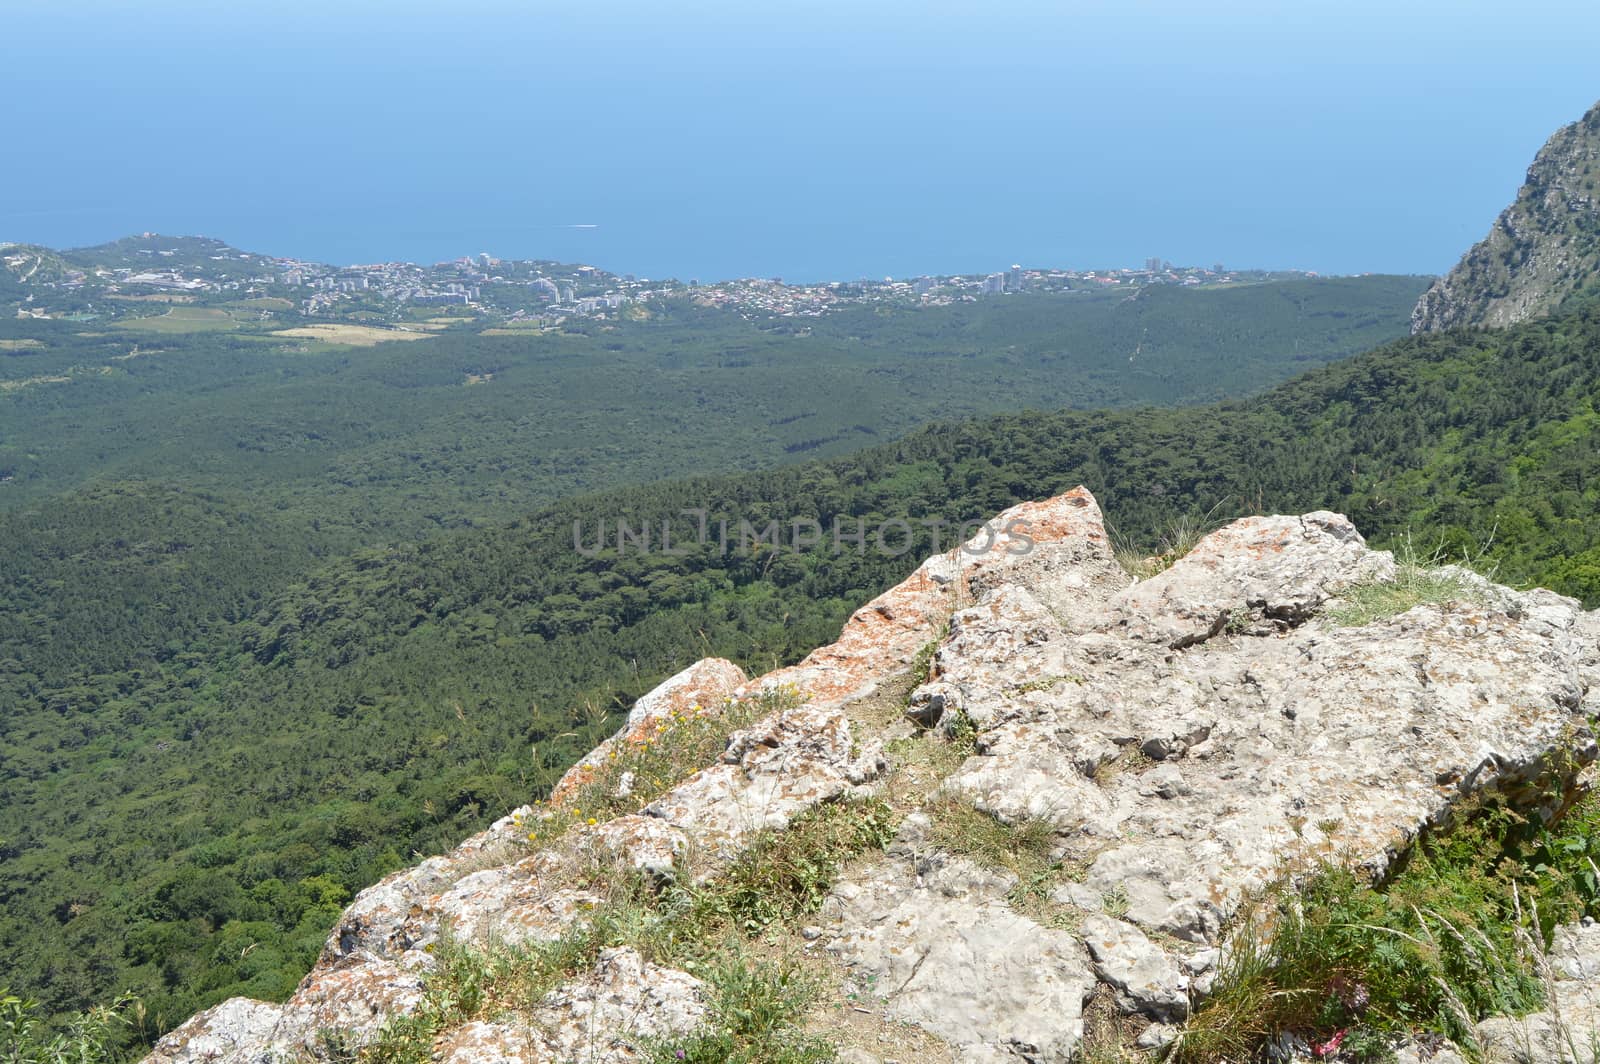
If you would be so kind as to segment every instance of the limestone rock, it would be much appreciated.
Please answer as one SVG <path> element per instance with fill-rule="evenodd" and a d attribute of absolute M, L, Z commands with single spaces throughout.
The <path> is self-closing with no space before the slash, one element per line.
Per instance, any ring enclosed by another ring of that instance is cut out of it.
<path fill-rule="evenodd" d="M 1185 1019 L 1189 1012 L 1188 978 L 1175 959 L 1132 924 L 1096 913 L 1086 918 L 1081 925 L 1080 930 L 1099 978 L 1115 987 L 1124 1011 L 1142 1013 L 1161 1022 Z"/>
<path fill-rule="evenodd" d="M 160 1039 L 146 1060 L 146 1064 L 166 1064 L 177 1061 L 204 1062 L 208 1064 L 265 1064 L 276 1057 L 288 1055 L 288 1046 L 279 1044 L 276 1035 L 284 1016 L 278 1006 L 237 997 L 198 1014 Z"/>
<path fill-rule="evenodd" d="M 1051 731 L 1037 725 L 1019 724 L 1004 726 L 984 735 L 985 754 L 971 758 L 946 782 L 943 790 L 965 798 L 971 805 L 1011 825 L 1031 820 L 1047 821 L 1064 830 L 1091 830 L 1111 813 L 1112 803 L 1087 775 L 1074 769 L 1067 750 Z"/>
<path fill-rule="evenodd" d="M 435 1048 L 435 1059 L 441 1064 L 546 1064 L 551 1058 L 547 1045 L 540 1031 L 526 1023 L 471 1021 L 448 1033 Z"/>
<path fill-rule="evenodd" d="M 592 977 L 555 989 L 535 1012 L 534 1025 L 545 1032 L 546 1042 L 555 1060 L 616 1064 L 643 1060 L 642 1045 L 649 1040 L 687 1033 L 700 1026 L 707 1012 L 701 981 L 683 972 L 647 963 L 632 949 L 616 948 L 603 951 Z"/>
<path fill-rule="evenodd" d="M 1094 981 L 1079 939 L 1071 933 L 1044 928 L 1012 911 L 1004 897 L 1015 880 L 962 859 L 948 859 L 919 877 L 906 862 L 892 858 L 839 885 L 824 911 L 833 925 L 827 950 L 846 964 L 858 983 L 885 999 L 889 1016 L 919 1025 L 968 1053 L 962 1059 L 987 1059 L 994 1053 L 1017 1049 L 1026 1060 L 1066 1064 L 1082 1035 L 1082 1004 Z"/>
<path fill-rule="evenodd" d="M 810 705 L 780 712 L 734 735 L 722 759 L 652 803 L 645 812 L 693 836 L 702 853 L 727 858 L 738 852 L 756 832 L 785 828 L 795 816 L 878 776 L 887 765 L 876 741 L 857 752 L 850 723 L 844 714 Z"/>
<path fill-rule="evenodd" d="M 1231 621 L 1253 616 L 1291 626 L 1301 623 L 1336 592 L 1354 583 L 1394 578 L 1394 561 L 1387 553 L 1370 552 L 1354 526 L 1341 515 L 1319 511 L 1299 517 L 1280 516 L 1243 518 L 1205 537 L 1179 562 L 1151 579 L 1139 582 L 1116 598 L 1115 605 L 1130 635 L 1179 649 L 1219 634 Z"/>
<path fill-rule="evenodd" d="M 1436 1045 L 1424 1045 L 1408 1039 L 1395 1049 L 1395 1064 L 1468 1064 L 1456 1046 L 1447 1042 Z"/>

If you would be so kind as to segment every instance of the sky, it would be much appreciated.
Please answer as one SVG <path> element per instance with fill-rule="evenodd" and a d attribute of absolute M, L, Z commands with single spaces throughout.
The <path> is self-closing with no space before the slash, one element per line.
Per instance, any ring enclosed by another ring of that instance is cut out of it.
<path fill-rule="evenodd" d="M 568 1 L 258 0 L 0 0 L 0 114 L 8 147 L 0 161 L 0 239 L 79 247 L 142 231 L 213 236 L 250 250 L 332 262 L 433 261 L 474 253 L 583 262 L 648 277 L 830 279 L 989 271 L 1015 264 L 1082 268 L 1135 265 L 1154 255 L 1179 263 L 1352 272 L 1440 273 L 1486 231 L 1546 137 L 1600 100 L 1600 5 L 1584 2 L 1295 2 L 824 0 Z"/>

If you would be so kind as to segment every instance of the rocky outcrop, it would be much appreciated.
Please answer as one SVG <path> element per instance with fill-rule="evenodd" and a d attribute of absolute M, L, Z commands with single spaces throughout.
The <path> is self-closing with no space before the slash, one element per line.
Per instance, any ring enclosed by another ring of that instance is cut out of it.
<path fill-rule="evenodd" d="M 1412 314 L 1412 332 L 1434 331 L 1465 325 L 1504 327 L 1552 312 L 1568 297 L 1600 280 L 1600 193 L 1595 185 L 1600 176 L 1600 108 L 1599 104 L 1577 122 L 1558 131 L 1539 152 L 1514 203 L 1501 214 L 1485 239 L 1476 244 L 1448 274 L 1436 282 L 1421 298 Z"/>
<path fill-rule="evenodd" d="M 970 739 L 973 754 L 914 793 L 893 846 L 844 870 L 806 939 L 871 1009 L 937 1037 L 959 1061 L 1067 1062 L 1079 1050 L 1087 1001 L 1099 994 L 1148 1027 L 1145 1044 L 1164 1044 L 1214 981 L 1223 926 L 1253 894 L 1287 871 L 1333 855 L 1380 873 L 1424 827 L 1445 822 L 1465 799 L 1493 789 L 1523 799 L 1541 777 L 1568 777 L 1597 753 L 1587 723 L 1600 673 L 1600 620 L 1561 596 L 1478 585 L 1469 602 L 1420 606 L 1364 627 L 1333 627 L 1322 614 L 1351 585 L 1394 579 L 1394 563 L 1337 514 L 1250 518 L 1215 532 L 1160 576 L 1134 583 L 1114 562 L 1095 501 L 1083 489 L 1005 512 L 967 548 L 929 559 L 905 582 L 856 612 L 837 641 L 795 666 L 749 681 L 728 662 L 704 661 L 642 698 L 627 726 L 562 782 L 558 803 L 617 750 L 650 741 L 655 721 L 784 689 L 802 701 L 734 732 L 719 757 L 636 812 L 572 829 L 556 847 L 528 843 L 524 808 L 458 848 L 364 890 L 334 929 L 316 969 L 283 1006 L 233 1000 L 196 1017 L 158 1044 L 153 1061 L 258 1061 L 276 1053 L 325 1054 L 330 1030 L 346 1045 L 362 1043 L 391 1015 L 414 1009 L 440 936 L 478 943 L 551 939 L 605 903 L 583 871 L 599 859 L 627 863 L 660 880 L 685 874 L 709 881 L 755 841 L 825 802 L 889 789 L 914 725 Z M 630 950 L 610 950 L 593 970 L 516 1014 L 443 1034 L 434 1051 L 440 1060 L 633 1060 L 642 1039 L 692 1029 L 706 1014 L 704 989 L 689 974 L 654 965 Z M 941 811 L 966 808 L 1045 835 L 1070 876 L 1045 891 L 950 845 Z M 910 696 L 906 721 L 884 725 L 884 692 L 937 637 L 928 677 Z M 1577 946 L 1556 958 L 1585 989 L 1594 978 Z"/>

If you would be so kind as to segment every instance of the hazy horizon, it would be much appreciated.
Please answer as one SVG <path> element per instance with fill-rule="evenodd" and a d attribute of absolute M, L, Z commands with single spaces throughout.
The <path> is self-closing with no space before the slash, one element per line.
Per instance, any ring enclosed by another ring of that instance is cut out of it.
<path fill-rule="evenodd" d="M 0 91 L 12 104 L 12 139 L 29 150 L 0 176 L 0 239 L 81 247 L 144 231 L 213 236 L 246 249 L 331 262 L 434 261 L 475 253 L 575 261 L 656 278 L 779 276 L 795 281 L 984 272 L 1013 264 L 1078 268 L 1135 266 L 1151 255 L 1194 266 L 1425 274 L 1445 271 L 1512 197 L 1537 147 L 1600 97 L 1590 59 L 1600 42 L 1600 11 L 1573 3 L 1528 5 L 1513 22 L 1491 4 L 1418 3 L 1396 12 L 1369 2 L 1303 11 L 1250 2 L 1211 12 L 1165 0 L 1132 6 L 1015 4 L 999 10 L 893 1 L 856 11 L 837 4 L 611 6 L 603 12 L 473 3 L 449 12 L 361 1 L 334 5 L 77 5 L 13 4 L 0 48 Z M 61 56 L 71 55 L 74 79 L 58 77 Z"/>

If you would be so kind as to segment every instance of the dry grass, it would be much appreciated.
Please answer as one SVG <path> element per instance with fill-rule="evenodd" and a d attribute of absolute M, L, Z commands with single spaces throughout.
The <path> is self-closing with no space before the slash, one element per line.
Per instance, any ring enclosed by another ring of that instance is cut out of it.
<path fill-rule="evenodd" d="M 1220 502 L 1203 514 L 1196 511 L 1189 512 L 1172 519 L 1156 539 L 1153 551 L 1144 548 L 1111 529 L 1110 536 L 1114 557 L 1128 574 L 1138 580 L 1148 579 L 1163 572 L 1191 551 L 1204 537 L 1224 523 L 1217 515 L 1224 502 Z"/>
<path fill-rule="evenodd" d="M 315 340 L 328 343 L 362 347 L 393 341 L 411 341 L 429 338 L 430 333 L 418 331 L 406 331 L 368 326 L 328 323 L 303 326 L 272 332 L 273 336 Z"/>

